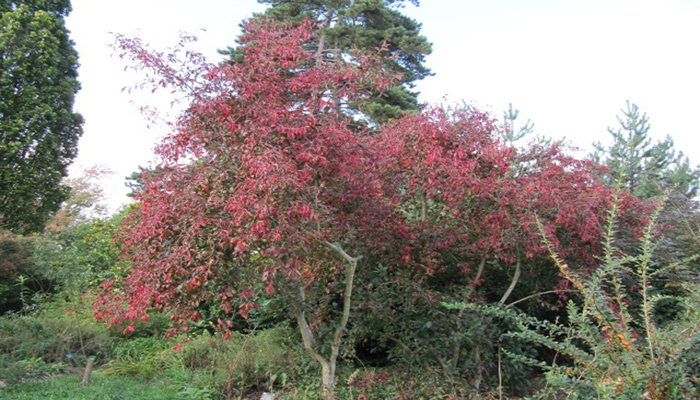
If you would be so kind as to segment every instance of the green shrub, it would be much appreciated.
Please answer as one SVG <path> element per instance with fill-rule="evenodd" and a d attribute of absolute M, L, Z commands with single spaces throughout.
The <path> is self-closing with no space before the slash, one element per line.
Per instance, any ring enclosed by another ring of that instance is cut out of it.
<path fill-rule="evenodd" d="M 366 272 L 361 278 L 365 285 L 357 284 L 357 298 L 363 299 L 361 306 L 353 315 L 347 341 L 356 367 L 391 368 L 393 375 L 407 376 L 405 380 L 418 382 L 413 391 L 427 398 L 438 398 L 444 395 L 469 398 L 477 393 L 499 386 L 498 369 L 503 371 L 503 391 L 509 394 L 524 394 L 530 387 L 534 367 L 503 356 L 499 362 L 499 346 L 509 348 L 512 352 L 536 355 L 536 349 L 513 340 L 504 342 L 499 339 L 500 334 L 509 330 L 510 324 L 475 312 L 445 308 L 440 304 L 453 302 L 457 299 L 481 297 L 481 293 L 463 276 L 453 271 L 442 277 L 437 273 L 425 282 L 418 282 L 381 266 Z M 432 281 L 440 279 L 439 285 Z"/>
<path fill-rule="evenodd" d="M 174 362 L 166 357 L 167 351 L 173 344 L 164 339 L 158 339 L 154 337 L 139 337 L 136 338 L 124 340 L 113 348 L 112 353 L 112 359 L 99 371 L 103 374 L 111 375 L 136 376 L 146 379 L 152 379 L 166 368 L 174 365 Z"/>
<path fill-rule="evenodd" d="M 8 381 L 13 382 L 32 374 L 31 370 L 39 374 L 48 372 L 56 366 L 75 367 L 80 368 L 86 365 L 88 357 L 95 357 L 101 362 L 108 357 L 115 340 L 99 324 L 95 323 L 91 313 L 87 310 L 84 300 L 70 303 L 59 302 L 38 312 L 28 315 L 13 314 L 0 318 L 0 376 L 13 376 Z"/>
<path fill-rule="evenodd" d="M 160 365 L 155 358 L 141 358 L 139 359 L 125 359 L 113 360 L 106 364 L 104 366 L 100 371 L 101 374 L 108 375 L 133 376 L 140 377 L 146 379 L 154 379 L 160 370 Z"/>
<path fill-rule="evenodd" d="M 108 375 L 131 376 L 149 379 L 161 376 L 191 390 L 180 395 L 186 396 L 200 390 L 196 396 L 203 396 L 207 393 L 218 393 L 227 398 L 235 398 L 252 389 L 270 391 L 275 388 L 290 387 L 302 383 L 307 376 L 316 377 L 318 373 L 316 363 L 311 360 L 296 342 L 296 331 L 288 327 L 282 326 L 248 334 L 234 333 L 228 340 L 204 330 L 179 336 L 169 340 L 153 337 L 140 337 L 123 339 L 112 351 L 112 359 L 100 369 L 100 373 Z"/>
<path fill-rule="evenodd" d="M 52 354 L 56 357 L 64 357 L 69 353 L 72 359 L 80 365 L 85 365 L 88 358 L 93 357 L 99 362 L 108 358 L 115 341 L 109 334 L 103 326 L 95 321 L 90 309 L 85 305 L 85 301 L 69 303 L 56 303 L 56 306 L 40 314 L 37 318 L 46 328 L 60 339 Z"/>
<path fill-rule="evenodd" d="M 567 306 L 567 323 L 550 322 L 537 319 L 512 309 L 463 303 L 459 307 L 480 311 L 512 322 L 517 329 L 505 336 L 548 347 L 557 353 L 557 359 L 551 365 L 526 356 L 509 353 L 511 357 L 545 369 L 548 386 L 537 395 L 539 399 L 559 398 L 563 395 L 573 399 L 683 399 L 700 397 L 697 376 L 700 317 L 700 287 L 687 283 L 684 295 L 674 299 L 678 309 L 673 320 L 667 320 L 661 327 L 655 322 L 661 302 L 670 298 L 666 295 L 661 295 L 654 283 L 658 277 L 675 269 L 684 268 L 691 259 L 663 267 L 654 265 L 652 256 L 659 239 L 655 223 L 660 207 L 653 216 L 640 241 L 638 255 L 624 255 L 614 244 L 617 204 L 610 212 L 603 262 L 591 276 L 585 277 L 574 272 L 554 251 L 544 232 L 543 239 L 550 249 L 551 255 L 563 275 L 572 282 L 581 299 L 579 304 L 570 301 Z"/>
<path fill-rule="evenodd" d="M 118 262 L 118 247 L 114 244 L 112 236 L 127 210 L 107 220 L 91 220 L 68 226 L 60 230 L 25 236 L 15 235 L 9 232 L 0 230 L 0 315 L 9 312 L 30 312 L 33 306 L 40 306 L 51 301 L 84 292 L 90 287 L 94 287 L 111 275 L 111 270 Z"/>
<path fill-rule="evenodd" d="M 343 380 L 342 384 L 338 389 L 337 398 L 366 399 L 388 399 L 401 400 L 424 399 L 449 399 L 468 398 L 456 393 L 453 387 L 445 381 L 450 379 L 443 370 L 431 367 L 412 370 L 400 365 L 400 367 L 374 368 L 366 368 L 356 369 Z"/>
<path fill-rule="evenodd" d="M 67 368 L 66 364 L 60 362 L 48 363 L 41 358 L 36 358 L 13 361 L 6 357 L 0 356 L 0 375 L 6 384 L 10 384 L 30 379 L 42 378 L 46 378 L 66 372 Z"/>
<path fill-rule="evenodd" d="M 19 236 L 7 231 L 0 230 L 0 315 L 10 312 L 17 312 L 31 303 L 33 293 L 42 291 L 44 287 L 50 286 L 50 282 L 37 270 L 31 259 L 32 253 L 26 238 Z"/>
<path fill-rule="evenodd" d="M 276 387 L 292 386 L 307 376 L 317 376 L 316 365 L 297 344 L 296 331 L 288 327 L 280 326 L 249 334 L 233 333 L 231 339 L 225 340 L 204 330 L 190 336 L 178 338 L 177 350 L 169 349 L 170 355 L 177 360 L 181 368 L 191 371 L 200 371 L 202 375 L 208 377 L 208 381 L 198 383 L 205 387 L 215 387 L 226 396 L 235 398 L 251 388 L 258 388 L 269 391 Z M 192 386 L 197 386 L 190 382 L 184 382 Z"/>

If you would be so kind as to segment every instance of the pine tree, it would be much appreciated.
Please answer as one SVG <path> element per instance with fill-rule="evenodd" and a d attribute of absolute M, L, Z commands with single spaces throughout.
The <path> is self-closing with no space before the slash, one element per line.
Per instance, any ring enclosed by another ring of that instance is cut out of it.
<path fill-rule="evenodd" d="M 385 46 L 385 56 L 389 56 L 385 62 L 387 70 L 402 74 L 401 82 L 382 92 L 374 92 L 369 103 L 361 108 L 364 115 L 372 122 L 381 123 L 399 116 L 405 111 L 415 111 L 419 109 L 417 98 L 418 93 L 413 91 L 414 82 L 431 75 L 430 70 L 424 66 L 425 56 L 431 53 L 431 44 L 420 34 L 421 24 L 401 13 L 398 9 L 402 6 L 403 0 L 333 0 L 325 1 L 303 0 L 259 0 L 260 3 L 269 4 L 270 8 L 254 17 L 260 19 L 270 19 L 287 22 L 296 25 L 307 19 L 318 24 L 319 30 L 314 41 L 308 44 L 308 50 L 327 60 L 346 56 L 352 49 L 373 50 Z M 236 51 L 230 48 L 223 53 L 236 57 Z M 356 112 L 360 107 L 356 104 L 350 104 L 350 108 Z M 418 6 L 418 0 L 410 0 L 414 5 Z"/>
<path fill-rule="evenodd" d="M 80 89 L 77 79 L 77 55 L 63 19 L 71 10 L 69 0 L 0 0 L 0 227 L 17 233 L 40 232 L 50 217 L 68 197 L 69 188 L 60 182 L 67 174 L 66 168 L 77 154 L 77 142 L 82 133 L 82 117 L 72 111 L 75 93 Z"/>
<path fill-rule="evenodd" d="M 611 186 L 619 186 L 642 200 L 659 199 L 666 199 L 665 206 L 661 211 L 658 220 L 661 225 L 667 227 L 654 252 L 654 265 L 662 265 L 669 262 L 677 262 L 697 253 L 697 245 L 693 232 L 697 232 L 700 226 L 700 216 L 697 202 L 694 198 L 698 195 L 700 180 L 700 169 L 691 167 L 688 157 L 681 152 L 675 150 L 672 138 L 668 136 L 662 141 L 653 142 L 649 135 L 650 128 L 649 119 L 645 113 L 641 113 L 637 105 L 627 101 L 627 107 L 618 118 L 620 127 L 616 129 L 607 129 L 614 139 L 612 145 L 607 148 L 600 143 L 594 143 L 595 151 L 591 158 L 609 168 L 609 172 L 602 177 Z M 697 277 L 697 266 L 693 264 L 692 268 L 675 270 L 663 277 L 667 283 L 662 286 L 667 290 L 664 294 L 676 294 L 677 283 L 687 280 L 689 276 Z M 621 247 L 632 254 L 636 251 L 634 244 L 635 233 L 629 232 L 620 232 L 619 242 Z"/>
<path fill-rule="evenodd" d="M 513 147 L 514 143 L 526 137 L 534 132 L 534 124 L 529 120 L 523 125 L 516 129 L 515 122 L 519 116 L 520 110 L 513 108 L 512 103 L 509 103 L 509 109 L 503 113 L 503 124 L 504 128 L 503 135 L 503 139 L 508 146 Z"/>
<path fill-rule="evenodd" d="M 689 198 L 695 197 L 698 193 L 698 188 L 700 177 L 700 169 L 691 167 L 687 156 L 673 148 L 674 144 L 671 137 L 667 136 L 665 140 L 653 143 L 648 134 L 650 129 L 649 120 L 646 113 L 640 113 L 638 106 L 627 101 L 627 109 L 622 111 L 623 115 L 617 118 L 621 127 L 617 129 L 608 128 L 608 132 L 613 136 L 613 144 L 607 148 L 598 142 L 594 144 L 595 150 L 591 158 L 611 169 L 606 178 L 609 184 L 620 184 L 634 195 L 643 199 L 649 199 L 657 196 L 670 189 Z"/>

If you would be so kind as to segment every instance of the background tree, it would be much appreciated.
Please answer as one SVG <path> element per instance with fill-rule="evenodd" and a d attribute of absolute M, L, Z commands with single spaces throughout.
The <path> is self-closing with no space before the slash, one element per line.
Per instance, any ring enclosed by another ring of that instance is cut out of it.
<path fill-rule="evenodd" d="M 82 117 L 72 111 L 74 96 L 80 87 L 77 78 L 77 56 L 63 19 L 70 11 L 70 1 L 43 1 L 37 0 L 15 1 L 2 0 L 0 4 L 1 17 L 0 22 L 0 227 L 20 233 L 41 231 L 50 216 L 58 210 L 62 202 L 68 198 L 68 187 L 60 182 L 67 174 L 66 169 L 77 153 L 77 142 L 82 133 Z"/>
<path fill-rule="evenodd" d="M 99 185 L 99 179 L 112 171 L 99 167 L 92 167 L 85 170 L 81 177 L 64 179 L 64 183 L 70 187 L 70 197 L 62 205 L 61 209 L 51 217 L 43 233 L 28 235 L 17 235 L 7 231 L 0 231 L 0 307 L 0 311 L 19 311 L 31 304 L 46 304 L 59 298 L 70 298 L 84 294 L 87 287 L 103 281 L 117 264 L 117 248 L 112 237 L 128 209 L 107 219 L 102 189 Z"/>
<path fill-rule="evenodd" d="M 363 112 L 376 124 L 399 116 L 404 111 L 418 111 L 417 92 L 413 92 L 414 82 L 432 74 L 423 64 L 426 56 L 431 53 L 431 45 L 424 36 L 420 35 L 421 24 L 401 13 L 399 9 L 403 4 L 404 0 L 335 0 L 325 1 L 303 0 L 259 0 L 260 3 L 272 6 L 262 13 L 255 15 L 253 19 L 268 19 L 295 24 L 299 24 L 306 20 L 312 21 L 318 24 L 319 32 L 307 45 L 308 51 L 329 61 L 344 59 L 352 49 L 374 50 L 384 46 L 385 66 L 391 73 L 401 73 L 401 81 L 386 90 L 370 93 L 371 102 L 363 105 Z M 359 106 L 351 102 L 350 107 L 356 111 Z M 417 7 L 418 0 L 410 0 Z M 233 52 L 235 58 L 235 51 L 229 49 L 228 53 Z"/>
<path fill-rule="evenodd" d="M 523 125 L 516 129 L 515 122 L 519 115 L 520 110 L 513 108 L 512 103 L 509 103 L 509 109 L 504 112 L 503 120 L 504 122 L 504 131 L 503 136 L 507 145 L 513 147 L 514 142 L 518 141 L 533 133 L 534 131 L 534 123 L 532 123 L 530 119 Z"/>
<path fill-rule="evenodd" d="M 91 219 L 104 218 L 107 213 L 107 208 L 104 203 L 105 199 L 105 195 L 104 190 L 100 184 L 102 179 L 115 173 L 107 167 L 97 165 L 85 169 L 80 176 L 73 178 L 65 178 L 63 183 L 70 188 L 70 195 L 68 199 L 62 203 L 61 207 L 51 218 L 45 229 L 50 232 L 59 232 L 67 229 L 79 223 L 86 222 Z"/>
<path fill-rule="evenodd" d="M 600 143 L 594 143 L 595 150 L 591 157 L 596 161 L 601 163 L 611 170 L 605 175 L 605 180 L 611 185 L 619 184 L 633 195 L 643 199 L 649 199 L 663 194 L 666 190 L 670 189 L 691 199 L 697 195 L 700 182 L 700 169 L 691 167 L 688 159 L 682 152 L 674 150 L 672 137 L 667 136 L 665 140 L 653 143 L 649 135 L 650 126 L 648 117 L 645 113 L 641 113 L 637 105 L 628 101 L 626 110 L 622 110 L 622 116 L 617 118 L 620 125 L 619 129 L 608 128 L 608 132 L 612 135 L 613 142 L 608 148 Z"/>

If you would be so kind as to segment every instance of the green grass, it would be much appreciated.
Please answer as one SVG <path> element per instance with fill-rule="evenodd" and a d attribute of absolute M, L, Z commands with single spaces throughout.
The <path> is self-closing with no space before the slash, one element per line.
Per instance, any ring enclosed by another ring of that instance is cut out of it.
<path fill-rule="evenodd" d="M 132 399 L 147 400 L 159 400 L 184 399 L 189 397 L 182 395 L 180 386 L 165 385 L 161 382 L 148 381 L 141 379 L 130 377 L 101 375 L 95 372 L 92 376 L 92 384 L 84 386 L 79 385 L 79 378 L 75 376 L 59 376 L 49 379 L 31 381 L 11 386 L 0 390 L 0 397 L 4 400 L 34 400 L 38 399 L 51 400 L 128 400 Z"/>

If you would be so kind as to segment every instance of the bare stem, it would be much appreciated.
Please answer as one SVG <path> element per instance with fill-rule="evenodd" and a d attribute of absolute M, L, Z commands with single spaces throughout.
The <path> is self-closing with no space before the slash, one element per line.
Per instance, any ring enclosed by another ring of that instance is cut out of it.
<path fill-rule="evenodd" d="M 521 274 L 521 262 L 519 258 L 516 264 L 516 269 L 510 285 L 509 287 L 502 297 L 499 302 L 504 305 L 508 298 L 511 294 L 518 282 Z"/>

